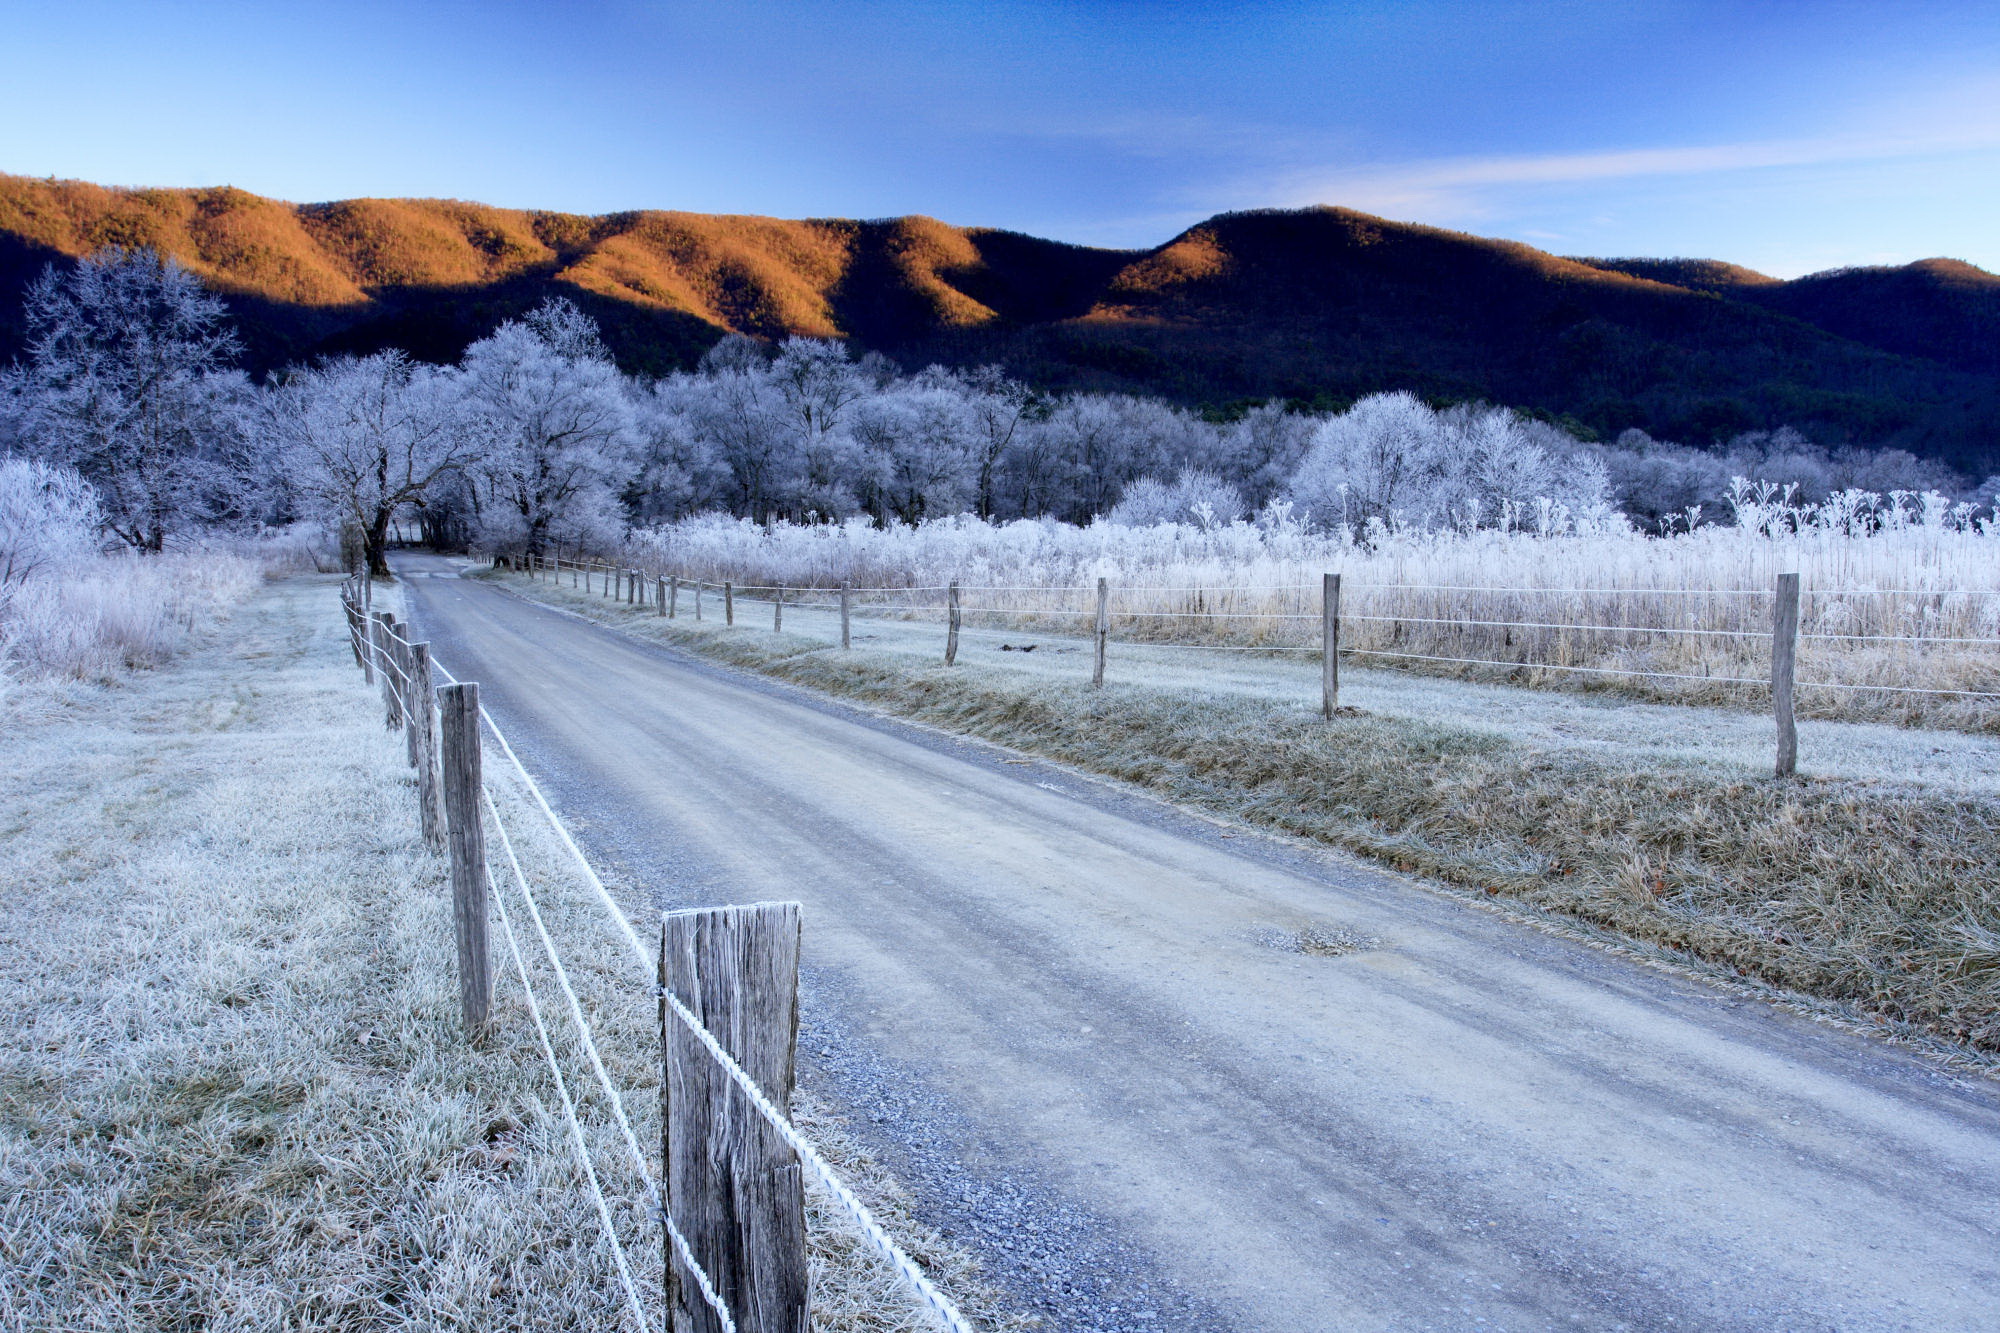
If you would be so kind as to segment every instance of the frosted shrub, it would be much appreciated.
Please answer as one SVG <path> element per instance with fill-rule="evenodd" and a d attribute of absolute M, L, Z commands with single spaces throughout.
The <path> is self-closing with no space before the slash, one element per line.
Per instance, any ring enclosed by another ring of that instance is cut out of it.
<path fill-rule="evenodd" d="M 0 588 L 23 582 L 41 568 L 74 562 L 96 552 L 101 518 L 95 491 L 73 469 L 32 459 L 0 457 Z"/>

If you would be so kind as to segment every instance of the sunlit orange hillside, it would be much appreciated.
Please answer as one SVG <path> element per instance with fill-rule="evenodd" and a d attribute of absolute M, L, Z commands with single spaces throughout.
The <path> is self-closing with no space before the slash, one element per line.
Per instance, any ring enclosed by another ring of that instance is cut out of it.
<path fill-rule="evenodd" d="M 1634 426 L 1689 440 L 1789 422 L 1832 442 L 1895 443 L 1978 467 L 2000 437 L 2000 278 L 1952 260 L 1783 281 L 1715 260 L 1567 260 L 1534 248 L 1329 208 L 1222 214 L 1148 251 L 1100 250 L 918 217 L 877 220 L 794 220 L 650 210 L 593 217 L 439 200 L 356 200 L 296 206 L 228 188 L 119 190 L 80 182 L 0 176 L 0 356 L 20 351 L 19 291 L 43 267 L 111 245 L 149 245 L 180 260 L 232 300 L 254 371 L 329 353 L 395 344 L 440 361 L 552 292 L 570 295 L 594 314 L 627 369 L 657 373 L 691 364 L 720 334 L 839 336 L 906 361 L 999 362 L 1039 384 L 1153 392 L 1208 405 L 1273 395 L 1333 403 L 1381 388 L 1407 387 L 1439 399 L 1486 398 L 1548 413 L 1604 433 Z"/>

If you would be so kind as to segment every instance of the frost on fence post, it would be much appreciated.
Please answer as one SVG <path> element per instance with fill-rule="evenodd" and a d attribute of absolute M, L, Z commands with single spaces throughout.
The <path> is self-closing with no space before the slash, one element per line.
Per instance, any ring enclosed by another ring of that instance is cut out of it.
<path fill-rule="evenodd" d="M 948 586 L 948 620 L 947 637 L 944 661 L 947 666 L 955 664 L 958 647 L 961 623 L 960 594 L 959 583 L 955 580 Z"/>
<path fill-rule="evenodd" d="M 775 591 L 773 610 L 773 633 L 782 633 L 782 615 L 784 591 L 783 585 L 779 585 Z"/>
<path fill-rule="evenodd" d="M 463 1017 L 469 1038 L 478 1039 L 488 1029 L 491 1001 L 491 959 L 488 938 L 488 883 L 481 801 L 482 790 L 479 685 L 470 682 L 442 687 L 438 692 L 444 800 L 448 831 L 454 927 L 456 937 Z"/>
<path fill-rule="evenodd" d="M 411 685 L 409 695 L 410 718 L 415 739 L 421 829 L 426 844 L 434 850 L 442 850 L 446 843 L 445 820 L 438 745 L 439 735 L 429 643 L 424 641 L 411 646 Z"/>
<path fill-rule="evenodd" d="M 1800 576 L 1796 573 L 1778 574 L 1773 612 L 1772 665 L 1772 693 L 1777 732 L 1775 775 L 1782 778 L 1796 773 L 1797 743 L 1794 703 L 1794 693 L 1799 617 Z"/>
<path fill-rule="evenodd" d="M 670 913 L 661 925 L 662 1128 L 667 1210 L 744 1333 L 807 1333 L 809 1325 L 802 1174 L 797 1154 L 665 1000 L 669 992 L 710 1032 L 782 1115 L 789 1114 L 795 1074 L 800 907 L 792 902 Z M 720 1323 L 668 1246 L 671 1327 L 679 1333 L 720 1333 Z"/>
<path fill-rule="evenodd" d="M 666 608 L 666 614 L 669 619 L 677 619 L 677 607 L 679 587 L 680 582 L 678 576 L 671 576 L 668 581 L 668 590 Z"/>
<path fill-rule="evenodd" d="M 1094 661 L 1092 682 L 1094 687 L 1100 687 L 1104 684 L 1106 650 L 1108 638 L 1109 619 L 1108 614 L 1108 581 L 1101 577 L 1097 583 L 1097 595 L 1094 638 Z"/>
<path fill-rule="evenodd" d="M 851 645 L 850 634 L 850 615 L 851 589 L 848 581 L 843 581 L 840 588 L 840 645 L 842 649 L 849 649 Z"/>
<path fill-rule="evenodd" d="M 733 627 L 733 583 L 725 580 L 723 587 L 725 602 L 725 625 Z"/>
<path fill-rule="evenodd" d="M 381 686 L 385 713 L 385 727 L 393 729 L 399 722 L 396 698 L 396 682 L 390 666 L 390 643 L 393 632 L 393 617 L 387 612 L 373 614 L 371 618 L 373 651 Z"/>
<path fill-rule="evenodd" d="M 1323 717 L 1332 718 L 1338 706 L 1338 654 L 1339 648 L 1341 575 L 1327 572 L 1323 575 L 1322 596 L 1322 653 Z"/>

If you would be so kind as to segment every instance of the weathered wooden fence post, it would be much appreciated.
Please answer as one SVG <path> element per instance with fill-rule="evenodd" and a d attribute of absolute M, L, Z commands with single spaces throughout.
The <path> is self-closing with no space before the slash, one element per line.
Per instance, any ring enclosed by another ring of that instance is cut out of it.
<path fill-rule="evenodd" d="M 669 579 L 667 607 L 667 615 L 669 619 L 677 618 L 677 606 L 679 587 L 679 576 L 673 576 Z"/>
<path fill-rule="evenodd" d="M 657 616 L 664 617 L 668 615 L 668 582 L 665 576 L 656 576 L 655 587 L 655 598 L 654 603 Z"/>
<path fill-rule="evenodd" d="M 409 639 L 410 627 L 405 621 L 397 626 L 401 638 L 393 643 L 396 661 L 401 674 L 398 681 L 399 705 L 399 722 L 405 734 L 407 763 L 414 770 L 419 764 L 417 723 L 419 699 L 416 693 L 415 658 L 416 644 Z"/>
<path fill-rule="evenodd" d="M 725 625 L 733 627 L 733 583 L 725 580 L 723 587 L 725 602 Z"/>
<path fill-rule="evenodd" d="M 364 676 L 365 683 L 374 684 L 376 680 L 376 650 L 377 626 L 372 614 L 368 609 L 365 598 L 357 612 L 360 621 Z"/>
<path fill-rule="evenodd" d="M 671 993 L 708 1029 L 781 1114 L 789 1115 L 795 1075 L 800 909 L 794 902 L 670 913 L 662 921 L 660 972 L 663 1053 L 662 1130 L 668 1211 L 743 1333 L 808 1333 L 808 1291 L 802 1181 L 798 1157 L 665 1001 Z M 719 1333 L 719 1322 L 668 1246 L 667 1258 L 674 1333 Z"/>
<path fill-rule="evenodd" d="M 783 584 L 776 588 L 773 609 L 773 633 L 782 633 L 782 614 L 784 590 Z"/>
<path fill-rule="evenodd" d="M 947 592 L 947 636 L 944 661 L 947 666 L 954 665 L 958 649 L 961 624 L 960 584 L 955 580 L 949 584 Z"/>
<path fill-rule="evenodd" d="M 400 722 L 397 691 L 398 687 L 391 649 L 394 632 L 394 619 L 391 613 L 383 612 L 374 615 L 376 654 L 384 706 L 385 728 L 394 729 Z"/>
<path fill-rule="evenodd" d="M 1323 692 L 1322 713 L 1325 718 L 1332 718 L 1338 706 L 1338 653 L 1339 649 L 1341 574 L 1324 573 L 1322 589 L 1322 680 Z"/>
<path fill-rule="evenodd" d="M 453 910 L 464 1021 L 469 1035 L 475 1040 L 484 1034 L 489 1020 L 491 999 L 491 963 L 488 939 L 488 884 L 481 798 L 482 791 L 479 690 L 477 682 L 446 686 L 438 690 L 444 799 L 447 819 Z"/>
<path fill-rule="evenodd" d="M 1798 573 L 1784 573 L 1777 576 L 1773 618 L 1772 659 L 1772 693 L 1777 732 L 1775 776 L 1788 777 L 1796 773 L 1797 746 L 1794 695 L 1799 619 L 1800 582 Z"/>
<path fill-rule="evenodd" d="M 843 650 L 851 648 L 850 629 L 851 591 L 849 582 L 843 581 L 840 587 L 840 645 Z"/>
<path fill-rule="evenodd" d="M 702 580 L 695 583 L 695 619 L 699 621 L 703 620 L 703 595 L 705 584 Z"/>
<path fill-rule="evenodd" d="M 1094 638 L 1093 686 L 1100 687 L 1104 684 L 1106 653 L 1109 623 L 1108 608 L 1108 581 L 1101 577 L 1097 584 L 1097 595 Z"/>
<path fill-rule="evenodd" d="M 438 727 L 429 642 L 421 642 L 411 645 L 408 717 L 417 771 L 421 830 L 425 841 L 434 851 L 443 849 L 446 841 L 444 812 L 438 749 Z"/>

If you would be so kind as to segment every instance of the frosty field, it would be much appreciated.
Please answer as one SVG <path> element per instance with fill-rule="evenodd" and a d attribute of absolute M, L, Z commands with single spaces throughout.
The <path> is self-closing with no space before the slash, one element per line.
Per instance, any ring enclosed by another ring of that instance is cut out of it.
<path fill-rule="evenodd" d="M 197 624 L 186 658 L 98 686 L 67 685 L 14 701 L 0 728 L 0 827 L 9 867 L 0 922 L 0 984 L 15 1018 L 0 1035 L 0 1329 L 606 1327 L 625 1317 L 621 1295 L 509 959 L 496 958 L 496 1038 L 476 1049 L 462 1039 L 444 863 L 422 849 L 400 736 L 382 729 L 379 701 L 352 666 L 330 579 L 297 578 L 265 585 L 223 621 Z M 633 1111 L 657 1140 L 657 1045 L 653 999 L 625 975 L 605 920 L 511 789 L 495 784 L 557 935 L 573 946 L 572 976 L 596 1015 L 601 1049 Z M 813 1258 L 824 1328 L 915 1329 L 895 1283 L 814 1200 Z M 835 1124 L 807 1106 L 802 1118 L 888 1217 L 899 1216 L 897 1198 Z M 608 1176 L 622 1230 L 655 1259 L 640 1270 L 657 1300 L 658 1250 L 635 1181 Z M 615 1132 L 586 1100 L 585 1123 L 602 1172 L 620 1161 Z M 962 1256 L 909 1227 L 904 1237 L 947 1277 L 963 1277 Z M 583 1059 L 558 1027 L 557 1051 L 576 1088 Z"/>

